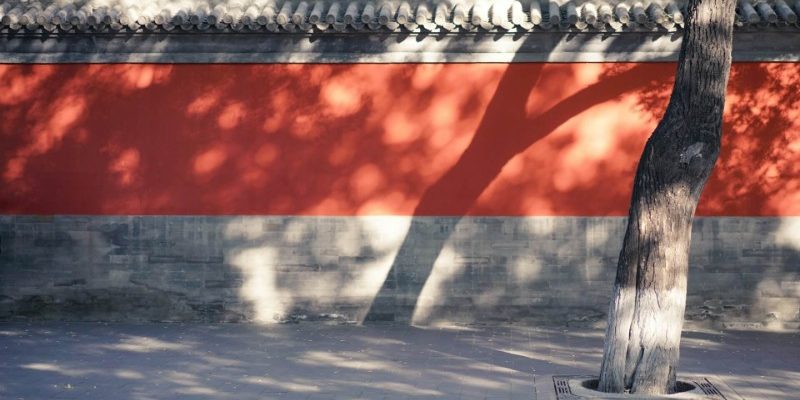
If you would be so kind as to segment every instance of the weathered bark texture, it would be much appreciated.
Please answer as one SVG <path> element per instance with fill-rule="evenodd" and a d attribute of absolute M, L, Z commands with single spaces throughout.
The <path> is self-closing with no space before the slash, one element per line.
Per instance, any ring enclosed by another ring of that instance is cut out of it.
<path fill-rule="evenodd" d="M 665 114 L 645 146 L 635 177 L 627 229 L 619 259 L 599 381 L 599 391 L 655 394 L 674 392 L 685 303 L 692 219 L 703 188 L 716 162 L 720 149 L 722 116 L 731 60 L 735 0 L 691 0 L 688 7 L 688 20 L 683 40 L 673 92 Z"/>

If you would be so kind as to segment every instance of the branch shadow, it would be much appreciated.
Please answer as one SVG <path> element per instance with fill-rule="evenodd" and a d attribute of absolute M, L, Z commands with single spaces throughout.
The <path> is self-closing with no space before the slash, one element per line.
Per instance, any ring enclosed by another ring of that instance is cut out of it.
<path fill-rule="evenodd" d="M 463 216 L 467 215 L 479 197 L 512 158 L 532 146 L 574 116 L 597 104 L 617 98 L 638 87 L 649 84 L 653 79 L 644 65 L 637 65 L 616 73 L 612 72 L 598 82 L 580 90 L 541 113 L 531 117 L 527 108 L 528 98 L 541 77 L 543 64 L 532 71 L 523 64 L 511 63 L 507 68 L 468 147 L 451 169 L 425 191 L 414 211 L 411 225 L 388 274 L 386 282 L 376 296 L 375 303 L 384 306 L 385 299 L 399 299 L 391 316 L 370 309 L 365 320 L 393 320 L 426 324 L 431 321 L 412 320 L 421 293 L 445 244 Z M 425 229 L 420 229 L 420 217 L 449 216 L 442 228 L 443 235 L 436 235 L 432 246 L 434 250 L 420 255 L 416 250 L 418 243 L 425 242 L 431 247 L 431 238 Z"/>

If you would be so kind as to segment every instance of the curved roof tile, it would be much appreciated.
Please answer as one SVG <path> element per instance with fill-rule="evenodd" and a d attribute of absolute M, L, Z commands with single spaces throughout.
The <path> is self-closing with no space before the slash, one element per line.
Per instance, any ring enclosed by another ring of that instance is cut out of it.
<path fill-rule="evenodd" d="M 418 0 L 208 0 L 11 0 L 0 3 L 0 32 L 26 31 L 59 33 L 124 32 L 301 32 L 321 33 L 367 31 L 385 32 L 420 31 L 442 32 L 489 31 L 526 31 L 549 30 L 601 32 L 648 31 L 675 31 L 684 25 L 685 1 L 644 0 L 640 1 L 565 0 L 437 0 L 429 2 Z M 740 29 L 780 27 L 799 29 L 800 0 L 740 0 L 737 10 L 737 25 Z"/>

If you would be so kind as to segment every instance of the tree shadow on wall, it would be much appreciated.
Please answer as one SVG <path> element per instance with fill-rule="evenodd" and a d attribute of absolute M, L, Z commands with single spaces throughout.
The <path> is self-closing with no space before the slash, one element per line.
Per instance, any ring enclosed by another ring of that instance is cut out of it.
<path fill-rule="evenodd" d="M 400 320 L 422 325 L 433 322 L 430 308 L 420 313 L 420 305 L 445 307 L 446 301 L 420 298 L 444 247 L 464 216 L 470 214 L 478 199 L 512 158 L 536 143 L 571 117 L 592 106 L 639 89 L 636 110 L 650 116 L 651 123 L 656 123 L 663 113 L 670 94 L 671 79 L 654 80 L 641 73 L 642 66 L 619 64 L 604 70 L 598 82 L 576 93 L 539 115 L 530 117 L 525 107 L 527 94 L 532 91 L 541 77 L 541 70 L 526 73 L 520 64 L 511 64 L 499 84 L 494 99 L 516 99 L 506 104 L 490 103 L 471 143 L 454 166 L 426 190 L 415 209 L 412 223 L 381 289 L 366 316 L 367 320 Z M 798 132 L 794 119 L 799 81 L 793 67 L 782 64 L 743 64 L 735 64 L 729 90 L 729 105 L 724 122 L 723 153 L 698 210 L 698 215 L 754 216 L 797 215 L 800 195 Z M 763 321 L 766 326 L 783 327 L 798 319 L 800 300 L 793 290 L 798 279 L 798 241 L 790 238 L 799 231 L 794 220 L 749 223 L 739 229 L 718 221 L 701 219 L 694 224 L 700 246 L 729 246 L 739 242 L 731 236 L 719 235 L 720 230 L 733 229 L 736 237 L 748 236 L 757 248 L 719 249 L 706 256 L 697 248 L 693 253 L 687 318 L 694 320 L 711 320 L 719 327 L 722 319 Z M 441 234 L 431 236 L 422 217 L 451 216 L 436 220 Z M 627 152 L 641 152 L 641 143 L 621 144 Z M 749 304 L 741 304 L 741 290 L 752 292 Z M 465 260 L 464 270 L 481 267 Z M 765 235 L 764 245 L 753 236 Z"/>
<path fill-rule="evenodd" d="M 389 272 L 387 280 L 376 297 L 374 305 L 385 307 L 387 299 L 396 299 L 395 312 L 388 315 L 372 309 L 366 316 L 367 320 L 388 319 L 411 322 L 422 291 L 445 244 L 463 216 L 467 215 L 480 197 L 511 159 L 529 148 L 573 117 L 594 106 L 615 99 L 643 86 L 652 84 L 653 76 L 645 65 L 638 65 L 608 74 L 598 81 L 566 97 L 539 114 L 528 109 L 529 98 L 542 77 L 543 64 L 538 64 L 535 70 L 523 64 L 509 64 L 469 145 L 455 164 L 425 191 L 414 211 L 414 218 Z M 419 217 L 450 216 L 442 219 L 440 228 L 444 234 L 431 237 L 426 230 L 416 227 L 424 224 Z M 422 253 L 416 250 L 422 242 L 435 250 Z M 431 321 L 415 319 L 414 324 L 425 324 Z"/>

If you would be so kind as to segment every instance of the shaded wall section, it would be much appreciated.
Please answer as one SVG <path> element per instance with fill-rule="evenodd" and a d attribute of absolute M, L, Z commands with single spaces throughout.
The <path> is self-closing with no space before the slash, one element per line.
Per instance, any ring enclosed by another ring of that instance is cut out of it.
<path fill-rule="evenodd" d="M 675 66 L 669 63 L 516 64 L 24 65 L 0 65 L 0 181 L 0 317 L 108 320 L 252 321 L 271 322 L 301 317 L 340 320 L 389 319 L 425 323 L 503 319 L 564 323 L 595 323 L 603 320 L 624 227 L 634 170 L 644 142 L 666 106 Z M 688 318 L 724 326 L 797 327 L 800 323 L 800 136 L 798 126 L 800 63 L 740 63 L 733 66 L 720 162 L 703 196 L 695 223 Z"/>

